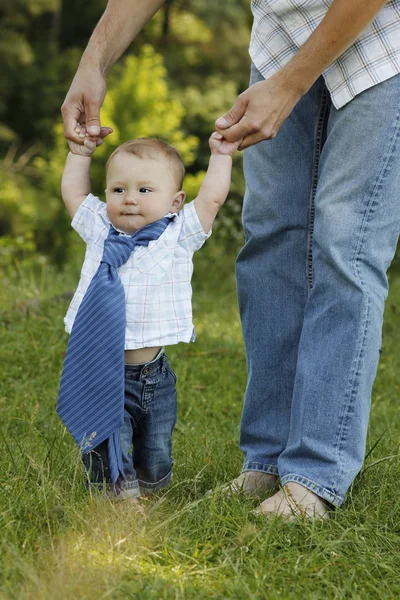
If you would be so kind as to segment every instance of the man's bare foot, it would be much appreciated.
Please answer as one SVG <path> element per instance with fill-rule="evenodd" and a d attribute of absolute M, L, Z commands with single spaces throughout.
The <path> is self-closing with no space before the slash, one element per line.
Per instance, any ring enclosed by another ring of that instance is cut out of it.
<path fill-rule="evenodd" d="M 283 486 L 284 487 L 271 497 L 262 502 L 255 513 L 259 515 L 274 516 L 274 515 L 283 517 L 289 520 L 294 520 L 298 518 L 317 519 L 327 519 L 329 515 L 328 505 L 323 499 L 300 484 L 295 482 L 289 482 Z"/>
<path fill-rule="evenodd" d="M 258 471 L 247 471 L 242 473 L 222 488 L 222 493 L 234 495 L 243 492 L 248 495 L 257 496 L 261 495 L 273 489 L 277 486 L 278 477 L 275 475 Z M 211 489 L 208 494 L 212 493 Z"/>

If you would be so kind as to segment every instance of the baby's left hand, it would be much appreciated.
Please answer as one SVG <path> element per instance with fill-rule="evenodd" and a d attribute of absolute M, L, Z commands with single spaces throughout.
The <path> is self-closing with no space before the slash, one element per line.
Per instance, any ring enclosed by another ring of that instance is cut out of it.
<path fill-rule="evenodd" d="M 85 123 L 82 123 L 76 127 L 75 132 L 78 133 L 83 142 L 82 144 L 76 143 L 68 139 L 68 143 L 71 153 L 82 156 L 89 157 L 93 154 L 97 147 L 102 144 L 103 139 L 108 135 L 113 132 L 112 127 L 101 127 L 100 135 L 96 138 L 91 136 L 87 133 Z"/>
<path fill-rule="evenodd" d="M 242 140 L 239 140 L 235 142 L 230 142 L 224 139 L 222 135 L 216 132 L 213 132 L 209 139 L 209 146 L 212 154 L 230 155 L 231 156 L 236 152 Z"/>

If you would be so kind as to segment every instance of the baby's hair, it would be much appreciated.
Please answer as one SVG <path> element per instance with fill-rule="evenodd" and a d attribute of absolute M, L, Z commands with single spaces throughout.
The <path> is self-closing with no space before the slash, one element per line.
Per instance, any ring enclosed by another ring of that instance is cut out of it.
<path fill-rule="evenodd" d="M 123 152 L 137 156 L 141 158 L 153 158 L 160 154 L 168 160 L 175 176 L 178 190 L 182 189 L 182 186 L 185 173 L 185 167 L 182 159 L 179 153 L 174 147 L 160 139 L 156 138 L 138 138 L 125 142 L 116 148 L 109 158 L 106 164 L 106 175 L 111 161 L 116 154 Z"/>

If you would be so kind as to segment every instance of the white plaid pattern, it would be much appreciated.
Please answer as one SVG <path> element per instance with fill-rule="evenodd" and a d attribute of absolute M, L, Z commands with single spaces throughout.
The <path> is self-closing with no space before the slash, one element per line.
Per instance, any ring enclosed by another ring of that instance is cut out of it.
<path fill-rule="evenodd" d="M 334 106 L 339 109 L 361 92 L 399 73 L 400 69 L 400 0 L 390 0 L 381 10 L 374 20 L 347 50 L 327 68 L 323 75 Z M 268 78 L 288 62 L 319 24 L 332 4 L 332 0 L 252 0 L 251 7 L 254 19 L 249 50 L 252 60 L 264 78 Z"/>
<path fill-rule="evenodd" d="M 147 247 L 137 247 L 128 260 L 119 270 L 119 275 L 125 291 L 127 323 L 125 345 L 125 349 L 133 349 L 194 341 L 195 335 L 192 319 L 192 296 L 191 279 L 193 271 L 192 254 L 201 247 L 206 239 L 211 235 L 211 230 L 206 234 L 203 230 L 194 206 L 194 202 L 190 202 L 176 215 L 159 239 L 151 241 Z M 67 333 L 71 332 L 77 311 L 90 282 L 98 268 L 103 254 L 104 242 L 108 234 L 110 223 L 107 215 L 106 204 L 90 193 L 81 205 L 73 218 L 72 226 L 86 242 L 87 247 L 79 284 L 64 320 Z"/>

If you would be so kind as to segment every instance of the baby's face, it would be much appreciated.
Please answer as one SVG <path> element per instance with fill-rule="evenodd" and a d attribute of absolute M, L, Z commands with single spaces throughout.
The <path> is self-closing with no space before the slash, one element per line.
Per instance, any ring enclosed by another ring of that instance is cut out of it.
<path fill-rule="evenodd" d="M 138 229 L 163 217 L 169 212 L 178 212 L 182 206 L 185 196 L 183 192 L 177 190 L 177 184 L 166 159 L 161 156 L 157 158 L 142 158 L 121 151 L 112 160 L 108 167 L 106 195 L 108 217 L 113 225 L 122 231 L 131 234 Z"/>

